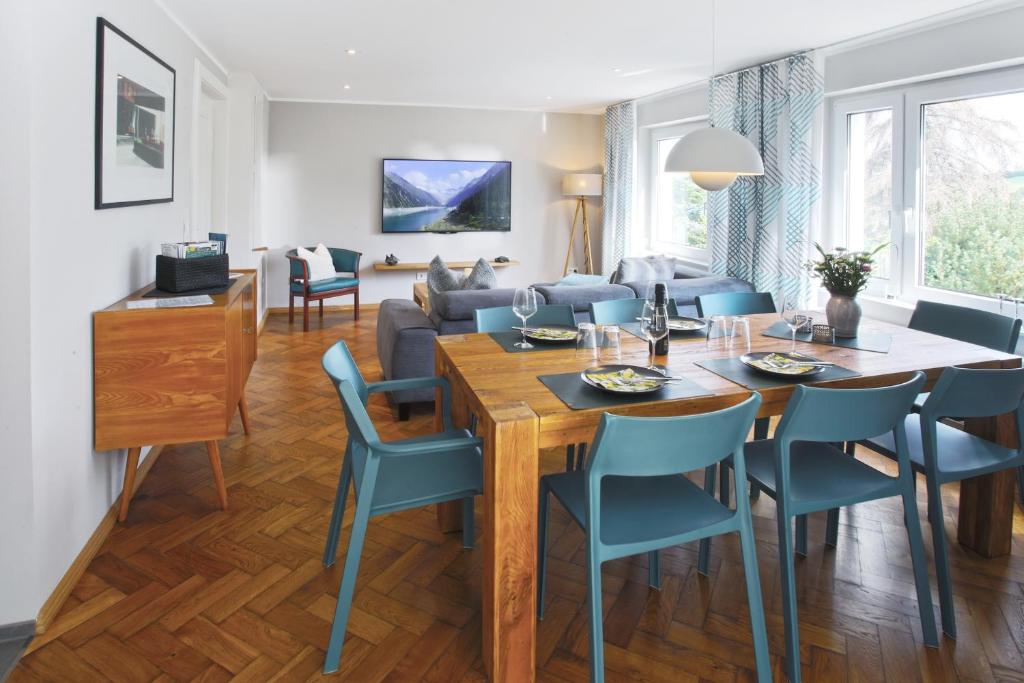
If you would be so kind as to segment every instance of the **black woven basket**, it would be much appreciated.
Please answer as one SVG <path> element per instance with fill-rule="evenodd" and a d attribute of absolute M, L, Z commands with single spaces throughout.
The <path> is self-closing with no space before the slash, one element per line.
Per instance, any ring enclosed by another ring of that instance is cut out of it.
<path fill-rule="evenodd" d="M 229 275 L 228 254 L 223 255 L 184 259 L 174 258 L 161 255 L 156 255 L 156 287 L 162 291 L 181 292 L 229 285 Z"/>

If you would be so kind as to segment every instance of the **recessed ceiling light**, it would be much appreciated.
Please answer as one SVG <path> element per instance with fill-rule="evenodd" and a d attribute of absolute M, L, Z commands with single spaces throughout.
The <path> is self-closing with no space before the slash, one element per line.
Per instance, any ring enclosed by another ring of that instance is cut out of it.
<path fill-rule="evenodd" d="M 614 68 L 612 69 L 613 73 L 618 73 L 622 71 L 622 69 L 620 68 Z"/>
<path fill-rule="evenodd" d="M 351 56 L 357 54 L 357 50 L 352 48 L 349 48 L 345 50 L 346 54 Z"/>
<path fill-rule="evenodd" d="M 550 96 L 546 96 L 546 100 L 550 100 L 549 101 L 553 99 L 552 96 L 548 95 Z"/>
<path fill-rule="evenodd" d="M 352 87 L 348 84 L 344 84 L 343 87 L 346 90 L 348 90 Z"/>

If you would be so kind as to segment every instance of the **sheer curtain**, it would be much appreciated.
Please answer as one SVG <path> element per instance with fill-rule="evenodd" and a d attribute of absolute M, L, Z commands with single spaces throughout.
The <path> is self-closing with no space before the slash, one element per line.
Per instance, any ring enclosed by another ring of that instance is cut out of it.
<path fill-rule="evenodd" d="M 781 294 L 806 306 L 813 288 L 804 266 L 820 233 L 821 207 L 821 176 L 823 141 L 823 80 L 818 56 L 802 54 L 712 79 L 710 90 L 710 118 L 713 126 L 737 131 L 752 141 L 761 153 L 765 168 L 764 177 L 740 177 L 729 190 L 709 193 L 709 231 L 712 273 L 737 277 L 752 282 L 757 290 Z"/>
<path fill-rule="evenodd" d="M 601 274 L 611 274 L 620 260 L 629 253 L 629 239 L 634 218 L 635 200 L 637 130 L 635 101 L 628 101 L 608 107 L 605 114 L 605 138 L 603 204 L 603 222 L 601 252 Z"/>

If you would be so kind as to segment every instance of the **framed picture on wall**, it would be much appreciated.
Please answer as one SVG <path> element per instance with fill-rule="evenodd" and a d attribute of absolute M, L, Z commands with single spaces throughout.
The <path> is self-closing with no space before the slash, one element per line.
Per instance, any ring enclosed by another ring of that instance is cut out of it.
<path fill-rule="evenodd" d="M 174 201 L 174 149 L 176 72 L 168 64 L 100 16 L 97 21 L 96 98 L 95 127 L 95 209 L 102 209 Z"/>

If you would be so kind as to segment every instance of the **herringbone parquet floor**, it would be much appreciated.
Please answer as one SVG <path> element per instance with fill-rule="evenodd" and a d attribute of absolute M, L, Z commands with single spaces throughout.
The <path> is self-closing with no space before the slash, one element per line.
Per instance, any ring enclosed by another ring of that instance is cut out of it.
<path fill-rule="evenodd" d="M 11 681 L 316 680 L 327 640 L 341 568 L 323 569 L 320 558 L 345 436 L 337 398 L 318 365 L 321 352 L 340 336 L 356 351 L 367 379 L 379 378 L 373 313 L 354 325 L 349 314 L 333 313 L 306 335 L 281 316 L 272 316 L 260 341 L 260 357 L 247 389 L 254 434 L 244 438 L 239 425 L 221 447 L 232 509 L 219 512 L 204 448 L 197 444 L 166 448 L 136 496 L 127 522 L 111 534 L 50 629 L 35 641 Z M 1013 557 L 985 561 L 952 544 L 960 637 L 956 642 L 944 638 L 938 651 L 922 647 L 907 546 L 897 501 L 844 509 L 838 549 L 823 548 L 824 518 L 811 519 L 809 557 L 797 560 L 803 667 L 810 681 L 1024 680 L 1024 515 L 1017 507 Z M 431 509 L 373 519 L 368 533 L 340 679 L 350 681 L 483 681 L 479 631 L 480 551 L 462 551 L 458 537 L 439 534 Z M 696 573 L 696 545 L 666 551 L 662 591 L 649 591 L 642 559 L 605 564 L 603 580 L 608 681 L 729 681 L 753 679 L 742 569 L 735 537 L 715 541 L 710 577 Z M 584 597 L 583 537 L 555 504 L 553 517 L 547 618 L 539 625 L 539 681 L 586 681 L 588 651 Z M 784 681 L 779 655 L 783 648 L 773 502 L 765 496 L 753 507 L 776 678 Z M 385 439 L 429 432 L 432 416 L 422 411 L 400 424 L 378 396 L 371 412 Z M 947 534 L 954 535 L 957 488 L 946 489 Z M 558 470 L 565 454 L 553 451 L 544 457 L 545 468 Z M 860 453 L 879 468 L 889 462 Z"/>

